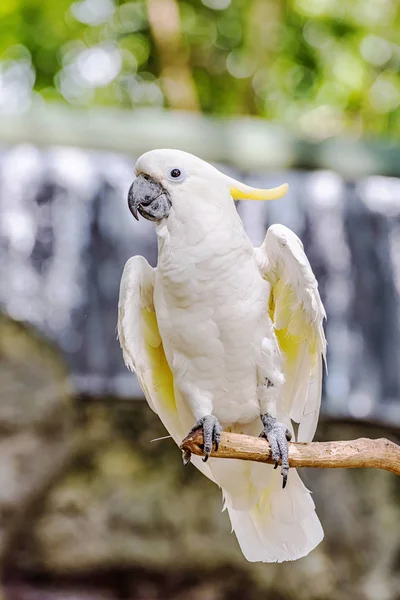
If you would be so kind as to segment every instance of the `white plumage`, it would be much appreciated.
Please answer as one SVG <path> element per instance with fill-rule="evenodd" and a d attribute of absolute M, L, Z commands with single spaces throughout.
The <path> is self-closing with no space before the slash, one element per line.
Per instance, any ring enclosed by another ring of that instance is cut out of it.
<path fill-rule="evenodd" d="M 262 428 L 259 414 L 270 413 L 293 430 L 291 420 L 299 423 L 298 440 L 312 440 L 317 423 L 321 397 L 322 363 L 326 345 L 322 324 L 325 315 L 314 276 L 300 241 L 294 233 L 280 224 L 270 227 L 261 248 L 253 249 L 236 211 L 232 197 L 259 197 L 262 193 L 231 179 L 196 157 L 174 150 L 157 150 L 143 155 L 136 164 L 136 173 L 148 175 L 166 190 L 171 200 L 169 215 L 157 222 L 158 264 L 154 270 L 141 256 L 132 257 L 125 266 L 120 289 L 118 331 L 125 362 L 136 374 L 151 408 L 156 412 L 178 445 L 198 419 L 210 414 L 216 416 L 224 429 L 258 435 Z M 233 528 L 247 560 L 268 562 L 298 559 L 311 551 L 324 537 L 311 497 L 295 471 L 291 468 L 287 488 L 282 490 L 280 473 L 268 465 L 212 458 L 205 464 L 197 457 L 192 457 L 194 464 L 221 487 Z M 175 168 L 185 175 L 177 182 L 172 181 L 168 175 Z"/>

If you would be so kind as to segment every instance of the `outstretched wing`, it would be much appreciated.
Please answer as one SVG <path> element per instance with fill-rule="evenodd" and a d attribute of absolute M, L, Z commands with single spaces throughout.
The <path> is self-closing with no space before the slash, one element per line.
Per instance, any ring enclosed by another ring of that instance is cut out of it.
<path fill-rule="evenodd" d="M 120 286 L 118 318 L 118 336 L 122 350 L 125 363 L 128 368 L 136 373 L 140 385 L 151 408 L 156 412 L 176 443 L 180 443 L 185 434 L 181 429 L 174 393 L 173 377 L 166 359 L 158 327 L 153 301 L 154 277 L 154 270 L 142 256 L 134 256 L 127 261 L 123 273 Z"/>
<path fill-rule="evenodd" d="M 263 245 L 255 250 L 255 256 L 263 277 L 269 281 L 271 285 L 269 312 L 281 350 L 284 356 L 284 369 L 285 381 L 279 401 L 280 406 L 291 419 L 299 424 L 297 436 L 298 441 L 309 441 L 313 438 L 318 420 L 321 398 L 323 363 L 326 358 L 326 341 L 323 328 L 323 321 L 326 316 L 320 297 L 316 279 L 304 251 L 302 243 L 294 233 L 283 225 L 273 225 L 268 229 Z"/>
<path fill-rule="evenodd" d="M 189 431 L 183 426 L 175 396 L 173 376 L 166 358 L 157 322 L 153 300 L 154 282 L 155 271 L 142 256 L 134 256 L 127 261 L 122 275 L 120 287 L 118 318 L 118 336 L 126 366 L 135 373 L 149 405 L 158 416 L 178 446 Z M 192 463 L 207 477 L 214 481 L 209 465 L 203 463 L 200 457 L 192 455 Z M 180 407 L 182 411 L 182 401 Z"/>

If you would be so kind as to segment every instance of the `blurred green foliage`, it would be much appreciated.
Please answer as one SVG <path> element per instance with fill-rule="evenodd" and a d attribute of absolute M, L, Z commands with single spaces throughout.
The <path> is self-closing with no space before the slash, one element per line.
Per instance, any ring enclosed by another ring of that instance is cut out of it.
<path fill-rule="evenodd" d="M 177 46 L 180 56 L 189 70 L 197 103 L 204 112 L 221 115 L 252 114 L 278 121 L 312 138 L 321 139 L 343 132 L 393 136 L 400 136 L 400 3 L 396 0 L 211 0 L 158 0 L 155 10 L 166 10 L 161 19 L 151 23 L 150 1 L 89 0 L 0 0 L 0 111 L 10 113 L 28 109 L 32 102 L 60 100 L 79 106 L 110 105 L 125 107 L 169 105 L 163 71 L 169 60 L 156 40 L 166 32 L 174 40 L 173 22 L 168 19 L 178 5 L 179 42 Z"/>

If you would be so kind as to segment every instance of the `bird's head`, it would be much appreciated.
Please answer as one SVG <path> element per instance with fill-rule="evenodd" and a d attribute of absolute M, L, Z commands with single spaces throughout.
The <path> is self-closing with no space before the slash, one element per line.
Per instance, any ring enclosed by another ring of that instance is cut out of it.
<path fill-rule="evenodd" d="M 135 167 L 136 178 L 129 189 L 128 198 L 129 207 L 134 217 L 138 220 L 138 213 L 148 220 L 157 222 L 169 216 L 172 206 L 176 209 L 179 204 L 188 203 L 190 199 L 200 202 L 228 201 L 241 199 L 264 200 L 278 199 L 285 194 L 288 188 L 287 183 L 273 189 L 256 189 L 241 183 L 222 173 L 206 162 L 188 153 L 182 151 L 169 149 L 158 149 L 143 154 L 137 161 Z"/>

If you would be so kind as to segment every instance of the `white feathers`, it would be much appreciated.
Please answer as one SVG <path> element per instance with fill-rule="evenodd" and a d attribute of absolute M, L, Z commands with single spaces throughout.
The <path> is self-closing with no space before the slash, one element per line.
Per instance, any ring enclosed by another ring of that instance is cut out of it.
<path fill-rule="evenodd" d="M 293 232 L 282 226 L 271 226 L 261 248 L 253 250 L 234 207 L 226 177 L 204 162 L 182 152 L 160 150 L 142 155 L 136 166 L 136 172 L 146 173 L 161 183 L 170 194 L 172 207 L 169 216 L 156 225 L 159 246 L 158 267 L 153 270 L 142 257 L 133 257 L 127 262 L 121 282 L 118 325 L 118 333 L 126 365 L 135 371 L 150 406 L 158 415 L 178 445 L 198 418 L 212 412 L 226 429 L 255 435 L 261 432 L 260 413 L 271 411 L 292 430 L 291 418 L 299 423 L 299 440 L 312 439 L 317 422 L 321 393 L 322 363 L 326 345 L 322 324 L 325 315 L 314 276 L 300 242 Z M 280 473 L 268 465 L 232 460 L 211 459 L 205 465 L 198 456 L 191 459 L 201 472 L 221 487 L 234 530 L 246 559 L 253 561 L 273 561 L 294 560 L 305 555 L 321 541 L 323 534 L 311 497 L 295 471 L 291 468 L 286 489 L 282 491 Z M 185 179 L 176 183 L 165 175 L 171 167 L 185 170 Z"/>
<path fill-rule="evenodd" d="M 255 257 L 263 275 L 272 285 L 271 315 L 284 358 L 284 368 L 285 382 L 281 390 L 281 407 L 289 414 L 291 419 L 299 424 L 297 441 L 312 441 L 318 420 L 321 398 L 323 363 L 326 353 L 326 341 L 323 329 L 323 320 L 326 315 L 318 291 L 318 285 L 300 240 L 292 231 L 282 225 L 273 225 L 269 229 L 261 247 L 255 250 Z"/>
<path fill-rule="evenodd" d="M 151 364 L 145 348 L 146 334 L 153 348 L 161 345 L 161 339 L 157 330 L 151 331 L 142 319 L 141 314 L 142 309 L 154 311 L 153 294 L 154 270 L 142 256 L 134 256 L 128 260 L 125 266 L 121 280 L 118 310 L 118 337 L 122 350 L 125 364 L 128 368 L 136 373 L 139 382 L 146 396 L 147 401 L 154 412 L 156 411 L 151 394 L 148 389 L 148 374 L 151 370 Z"/>
<path fill-rule="evenodd" d="M 251 562 L 279 562 L 298 559 L 306 555 L 323 540 L 323 530 L 314 509 L 314 503 L 296 471 L 290 470 L 290 484 L 282 491 L 279 472 L 273 471 L 268 485 L 263 492 L 257 504 L 247 511 L 236 510 L 231 506 L 229 496 L 227 500 L 227 507 L 233 528 L 236 534 L 244 556 Z"/>

